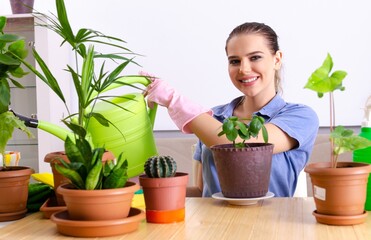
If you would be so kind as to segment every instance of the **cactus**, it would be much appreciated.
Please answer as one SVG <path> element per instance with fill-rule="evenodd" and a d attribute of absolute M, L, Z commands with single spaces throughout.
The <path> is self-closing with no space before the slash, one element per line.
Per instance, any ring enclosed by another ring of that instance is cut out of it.
<path fill-rule="evenodd" d="M 145 163 L 144 168 L 146 175 L 151 178 L 161 178 L 172 177 L 175 175 L 177 166 L 175 160 L 170 156 L 153 156 L 148 159 Z"/>

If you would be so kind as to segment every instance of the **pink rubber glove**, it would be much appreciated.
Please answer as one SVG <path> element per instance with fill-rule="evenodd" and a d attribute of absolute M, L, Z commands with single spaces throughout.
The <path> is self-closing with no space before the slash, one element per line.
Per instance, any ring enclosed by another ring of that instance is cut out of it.
<path fill-rule="evenodd" d="M 177 126 L 183 133 L 193 133 L 187 126 L 187 124 L 200 114 L 205 113 L 212 115 L 212 109 L 206 109 L 199 105 L 194 103 L 185 97 L 181 95 L 172 87 L 166 82 L 156 78 L 152 78 L 153 82 L 148 86 L 147 91 L 147 99 L 149 107 L 152 107 L 154 102 L 162 106 L 167 107 L 169 115 L 173 121 Z"/>

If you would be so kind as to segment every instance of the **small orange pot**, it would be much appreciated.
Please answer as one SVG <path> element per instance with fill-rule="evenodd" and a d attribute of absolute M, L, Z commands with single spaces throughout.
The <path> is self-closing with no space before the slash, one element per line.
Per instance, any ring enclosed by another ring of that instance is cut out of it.
<path fill-rule="evenodd" d="M 64 184 L 58 187 L 57 192 L 62 195 L 67 207 L 68 213 L 71 220 L 107 220 L 122 219 L 128 216 L 134 194 L 140 188 L 139 185 L 133 182 L 127 182 L 124 188 L 93 190 L 83 190 L 77 189 L 71 184 Z"/>
<path fill-rule="evenodd" d="M 146 216 L 147 222 L 154 223 L 170 223 L 183 221 L 185 217 L 185 205 L 186 189 L 188 181 L 188 174 L 179 172 L 173 177 L 163 178 L 150 178 L 145 175 L 141 175 L 139 178 L 140 184 L 142 187 L 145 201 L 146 209 Z"/>

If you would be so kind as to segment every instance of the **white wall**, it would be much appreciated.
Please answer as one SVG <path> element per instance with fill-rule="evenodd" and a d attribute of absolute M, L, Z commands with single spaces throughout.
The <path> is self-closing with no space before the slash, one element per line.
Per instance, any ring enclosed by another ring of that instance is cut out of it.
<path fill-rule="evenodd" d="M 235 1 L 207 0 L 174 0 L 139 0 L 133 1 L 111 0 L 107 1 L 89 0 L 66 0 L 70 22 L 76 28 L 87 27 L 120 37 L 127 41 L 130 49 L 146 56 L 137 59 L 145 71 L 152 73 L 167 81 L 190 98 L 207 107 L 225 103 L 240 95 L 229 82 L 224 46 L 226 37 L 235 26 L 247 21 L 256 21 L 263 22 L 273 27 L 279 36 L 281 48 L 284 53 L 284 96 L 287 101 L 303 103 L 312 106 L 319 115 L 321 127 L 329 124 L 328 109 L 328 99 L 318 99 L 315 93 L 303 88 L 309 76 L 315 68 L 319 67 L 329 51 L 334 58 L 334 70 L 343 69 L 349 73 L 344 82 L 347 91 L 336 93 L 337 115 L 337 124 L 350 125 L 360 125 L 363 115 L 362 108 L 371 92 L 371 78 L 369 71 L 371 64 L 371 13 L 371 2 L 367 0 L 352 1 L 342 0 L 313 0 L 309 1 L 275 0 L 257 1 L 239 0 Z M 158 111 L 155 130 L 171 130 L 176 128 L 163 108 Z M 46 0 L 35 0 L 35 8 L 44 12 L 50 11 L 55 12 L 54 1 Z M 0 0 L 0 15 L 11 14 L 8 0 Z M 140 68 L 128 68 L 127 74 L 136 74 Z"/>

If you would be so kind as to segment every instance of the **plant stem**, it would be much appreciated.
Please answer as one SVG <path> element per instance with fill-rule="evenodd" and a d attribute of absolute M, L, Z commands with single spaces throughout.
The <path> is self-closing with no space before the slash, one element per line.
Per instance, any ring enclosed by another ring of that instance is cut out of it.
<path fill-rule="evenodd" d="M 333 92 L 329 92 L 330 110 L 330 132 L 333 132 L 333 130 L 335 123 L 335 114 L 334 99 Z M 331 158 L 331 166 L 332 168 L 336 168 L 336 160 L 334 154 L 334 141 L 331 137 L 330 142 L 331 146 L 330 150 Z"/>

